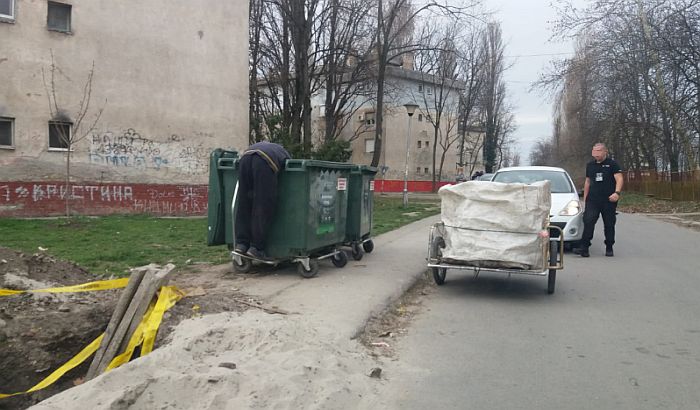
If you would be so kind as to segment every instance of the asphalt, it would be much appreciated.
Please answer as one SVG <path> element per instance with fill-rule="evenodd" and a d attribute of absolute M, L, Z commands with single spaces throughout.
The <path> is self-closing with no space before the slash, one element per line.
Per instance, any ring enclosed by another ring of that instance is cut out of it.
<path fill-rule="evenodd" d="M 362 260 L 356 261 L 349 256 L 348 264 L 342 268 L 336 268 L 329 259 L 321 261 L 318 276 L 305 280 L 297 272 L 295 267 L 280 269 L 265 273 L 254 274 L 243 283 L 241 290 L 262 300 L 268 305 L 299 314 L 302 319 L 318 326 L 332 329 L 340 337 L 355 338 L 364 328 L 369 319 L 381 313 L 407 291 L 426 272 L 429 228 L 440 219 L 438 214 L 373 238 L 374 248 L 372 253 L 365 254 Z"/>

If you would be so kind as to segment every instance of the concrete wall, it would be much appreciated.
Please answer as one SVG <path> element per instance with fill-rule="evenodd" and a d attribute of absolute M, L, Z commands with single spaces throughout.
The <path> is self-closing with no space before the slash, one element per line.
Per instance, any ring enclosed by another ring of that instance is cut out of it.
<path fill-rule="evenodd" d="M 0 150 L 0 187 L 10 182 L 52 183 L 64 179 L 66 152 L 48 148 L 48 125 L 51 115 L 42 73 L 49 81 L 52 52 L 56 66 L 55 89 L 60 112 L 75 122 L 87 77 L 94 62 L 91 102 L 79 136 L 87 131 L 100 108 L 104 109 L 96 128 L 75 144 L 71 157 L 74 182 L 87 186 L 106 184 L 157 184 L 201 186 L 207 182 L 209 152 L 217 147 L 242 149 L 247 145 L 248 123 L 248 69 L 247 64 L 248 2 L 204 0 L 152 0 L 146 1 L 72 0 L 72 32 L 66 33 L 47 30 L 47 1 L 17 0 L 15 22 L 0 21 L 0 116 L 14 118 L 14 148 Z M 0 196 L 0 204 L 10 205 L 7 196 Z"/>

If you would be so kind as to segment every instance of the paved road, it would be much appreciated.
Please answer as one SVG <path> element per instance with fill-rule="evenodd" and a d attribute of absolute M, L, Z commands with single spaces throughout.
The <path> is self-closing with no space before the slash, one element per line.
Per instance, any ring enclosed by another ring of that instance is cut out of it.
<path fill-rule="evenodd" d="M 700 409 L 700 233 L 643 216 L 623 214 L 618 219 L 618 241 L 615 258 L 606 258 L 599 231 L 588 260 L 568 253 L 564 270 L 559 272 L 556 294 L 547 296 L 545 278 L 482 273 L 476 281 L 467 273 L 448 271 L 447 283 L 424 300 L 425 311 L 416 320 L 400 343 L 398 360 L 386 362 L 383 407 L 406 409 Z"/>

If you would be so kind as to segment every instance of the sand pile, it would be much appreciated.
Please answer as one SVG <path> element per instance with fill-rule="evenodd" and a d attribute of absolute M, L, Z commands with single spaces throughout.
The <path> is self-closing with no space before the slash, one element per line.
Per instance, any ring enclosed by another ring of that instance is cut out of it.
<path fill-rule="evenodd" d="M 289 408 L 322 409 L 372 408 L 381 379 L 368 377 L 376 364 L 360 344 L 352 340 L 340 339 L 305 322 L 302 316 L 292 315 L 287 316 L 273 315 L 256 310 L 240 313 L 223 313 L 186 320 L 179 325 L 172 334 L 169 343 L 146 356 L 105 374 L 91 381 L 52 397 L 31 409 L 58 409 L 81 408 L 118 410 L 123 409 L 254 409 L 259 408 L 284 409 Z"/>

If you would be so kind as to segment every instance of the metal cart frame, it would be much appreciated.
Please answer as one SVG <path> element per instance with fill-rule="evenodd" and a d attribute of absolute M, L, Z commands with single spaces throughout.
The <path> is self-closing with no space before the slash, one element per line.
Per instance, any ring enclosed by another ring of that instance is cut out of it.
<path fill-rule="evenodd" d="M 539 276 L 548 276 L 548 282 L 547 293 L 551 294 L 555 292 L 556 272 L 564 267 L 563 262 L 564 246 L 563 233 L 561 228 L 550 224 L 547 228 L 550 233 L 549 238 L 549 246 L 544 249 L 542 257 L 543 265 L 547 267 L 542 271 L 536 270 L 493 268 L 481 267 L 469 265 L 460 265 L 447 263 L 442 260 L 441 249 L 445 247 L 444 238 L 445 234 L 444 229 L 441 233 L 441 227 L 445 225 L 442 222 L 432 225 L 429 236 L 427 266 L 432 272 L 433 277 L 437 285 L 443 285 L 445 281 L 447 269 L 473 270 L 475 280 L 481 271 L 494 272 L 499 272 L 509 274 L 521 274 Z M 558 232 L 558 237 L 552 237 L 551 232 Z"/>

